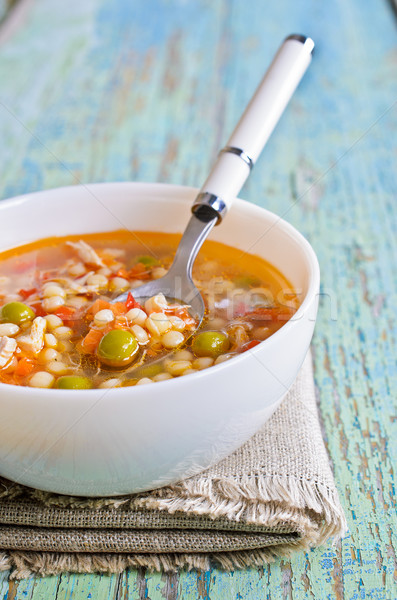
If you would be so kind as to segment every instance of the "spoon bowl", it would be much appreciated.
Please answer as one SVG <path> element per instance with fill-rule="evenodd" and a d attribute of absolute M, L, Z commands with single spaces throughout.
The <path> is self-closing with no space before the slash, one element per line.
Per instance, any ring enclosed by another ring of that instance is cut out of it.
<path fill-rule="evenodd" d="M 197 329 L 202 322 L 205 312 L 205 305 L 203 299 L 192 278 L 192 269 L 194 261 L 202 244 L 217 221 L 217 216 L 207 219 L 201 219 L 193 213 L 183 235 L 172 264 L 166 275 L 135 288 L 131 292 L 136 300 L 143 304 L 145 300 L 158 294 L 163 293 L 167 300 L 175 301 L 188 306 L 191 316 L 197 320 Z M 125 292 L 115 298 L 112 302 L 126 302 L 129 292 Z"/>
<path fill-rule="evenodd" d="M 284 40 L 226 145 L 221 151 L 208 177 L 192 205 L 192 214 L 176 252 L 174 260 L 167 274 L 163 277 L 133 289 L 134 299 L 142 301 L 161 293 L 168 299 L 175 300 L 190 307 L 190 315 L 196 319 L 198 329 L 206 312 L 204 302 L 192 279 L 192 268 L 200 248 L 214 226 L 220 223 L 249 175 L 251 170 L 310 63 L 314 46 L 312 39 L 299 35 L 290 35 Z M 127 301 L 128 291 L 114 298 L 113 302 Z"/>

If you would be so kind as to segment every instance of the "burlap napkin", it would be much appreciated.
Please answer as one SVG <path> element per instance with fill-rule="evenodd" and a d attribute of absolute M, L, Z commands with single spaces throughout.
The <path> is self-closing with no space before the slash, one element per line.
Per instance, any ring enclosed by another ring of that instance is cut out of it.
<path fill-rule="evenodd" d="M 45 575 L 64 571 L 87 572 L 121 572 L 127 567 L 141 566 L 156 570 L 171 571 L 182 567 L 207 569 L 212 562 L 227 570 L 262 564 L 292 551 L 319 545 L 329 537 L 341 537 L 345 530 L 345 518 L 338 497 L 323 441 L 317 414 L 311 360 L 309 354 L 293 387 L 269 422 L 242 447 L 221 462 L 202 473 L 177 484 L 141 495 L 107 499 L 72 498 L 29 489 L 0 479 L 0 569 L 13 569 L 12 577 L 23 578 L 35 573 Z"/>

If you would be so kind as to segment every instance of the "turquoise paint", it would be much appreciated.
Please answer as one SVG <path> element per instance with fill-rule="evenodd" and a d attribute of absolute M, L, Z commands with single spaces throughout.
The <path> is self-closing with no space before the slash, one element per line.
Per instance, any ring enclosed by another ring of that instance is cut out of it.
<path fill-rule="evenodd" d="M 286 0 L 271 4 L 238 0 L 152 0 L 148 2 L 98 0 L 72 1 L 62 12 L 52 0 L 37 0 L 0 53 L 0 131 L 1 197 L 78 182 L 122 180 L 162 181 L 200 186 L 217 151 L 224 142 L 263 73 L 279 41 L 289 32 L 302 30 L 317 41 L 315 59 L 242 192 L 242 196 L 285 217 L 309 238 L 319 257 L 322 274 L 322 296 L 314 341 L 315 373 L 325 440 L 334 466 L 336 481 L 351 529 L 342 543 L 298 554 L 262 568 L 228 574 L 213 570 L 201 574 L 181 572 L 174 578 L 132 570 L 123 576 L 64 575 L 60 578 L 31 579 L 12 586 L 11 598 L 139 598 L 183 600 L 237 598 L 247 600 L 373 598 L 384 600 L 397 597 L 396 576 L 395 472 L 397 427 L 395 393 L 397 386 L 396 350 L 397 214 L 395 208 L 397 173 L 395 167 L 397 130 L 396 23 L 387 1 L 321 3 L 310 0 L 298 3 Z M 7 582 L 3 575 L 0 591 L 5 598 Z"/>

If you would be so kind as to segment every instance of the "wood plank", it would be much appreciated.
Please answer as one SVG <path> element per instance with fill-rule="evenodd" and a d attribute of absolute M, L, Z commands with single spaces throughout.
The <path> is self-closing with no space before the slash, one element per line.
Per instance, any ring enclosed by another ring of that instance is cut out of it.
<path fill-rule="evenodd" d="M 55 596 L 48 595 L 47 598 L 53 598 L 57 600 L 68 600 L 72 598 L 77 598 L 80 600 L 87 600 L 91 599 L 100 600 L 116 600 L 118 597 L 119 575 L 103 576 L 87 574 L 73 575 L 65 573 L 59 579 L 59 586 Z M 42 581 L 44 581 L 48 578 L 43 578 Z M 36 595 L 33 599 L 36 600 Z"/>
<path fill-rule="evenodd" d="M 36 600 L 47 600 L 50 598 L 55 598 L 56 596 L 60 581 L 60 578 L 53 576 L 54 577 L 38 578 L 29 578 L 18 582 L 14 581 L 10 581 L 8 596 L 6 596 L 7 600 L 32 600 L 33 598 Z"/>
<path fill-rule="evenodd" d="M 5 598 L 7 595 L 9 586 L 8 581 L 9 575 L 9 571 L 3 571 L 1 572 L 0 573 L 0 598 Z"/>
<path fill-rule="evenodd" d="M 0 182 L 0 197 L 79 182 L 135 179 L 199 185 L 262 74 L 278 42 L 289 31 L 307 32 L 318 42 L 315 60 L 241 195 L 284 216 L 309 238 L 318 254 L 322 272 L 322 292 L 319 319 L 314 340 L 315 372 L 325 437 L 351 530 L 341 544 L 294 555 L 290 561 L 280 560 L 269 566 L 228 574 L 214 569 L 206 573 L 186 572 L 171 576 L 132 570 L 122 576 L 64 575 L 59 578 L 34 578 L 11 585 L 9 598 L 150 598 L 191 599 L 202 598 L 287 599 L 362 598 L 389 600 L 397 596 L 395 498 L 396 428 L 394 391 L 397 383 L 396 348 L 397 215 L 394 208 L 397 186 L 395 160 L 397 78 L 396 67 L 395 22 L 388 2 L 320 3 L 310 0 L 299 3 L 281 0 L 274 4 L 224 0 L 177 4 L 156 0 L 150 4 L 103 0 L 72 1 L 62 12 L 52 0 L 37 0 L 2 46 L 0 108 L 2 178 Z M 3 577 L 0 597 L 8 597 Z"/>

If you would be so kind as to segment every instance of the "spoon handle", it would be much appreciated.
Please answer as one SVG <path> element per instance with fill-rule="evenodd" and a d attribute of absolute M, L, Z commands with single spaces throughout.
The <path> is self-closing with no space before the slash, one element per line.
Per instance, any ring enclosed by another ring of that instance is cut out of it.
<path fill-rule="evenodd" d="M 250 172 L 311 61 L 314 44 L 313 39 L 298 35 L 290 35 L 284 40 L 260 84 L 224 148 L 220 151 L 219 156 L 192 207 L 193 212 L 211 212 L 217 215 L 219 223 L 240 191 Z"/>

